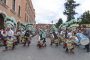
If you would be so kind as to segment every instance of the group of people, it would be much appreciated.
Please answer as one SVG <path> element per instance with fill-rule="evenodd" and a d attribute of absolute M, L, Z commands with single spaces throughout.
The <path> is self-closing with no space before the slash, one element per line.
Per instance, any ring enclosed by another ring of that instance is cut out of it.
<path fill-rule="evenodd" d="M 5 47 L 5 51 L 9 49 L 9 48 L 13 50 L 14 49 L 16 45 L 21 44 L 23 44 L 23 46 L 27 46 L 25 45 L 29 46 L 30 45 L 30 41 L 32 36 L 32 32 L 29 30 L 24 31 L 18 30 L 16 32 L 14 31 L 10 28 L 5 28 L 7 29 L 1 29 L 0 32 L 0 42 L 3 44 L 1 45 Z"/>
<path fill-rule="evenodd" d="M 5 48 L 6 51 L 8 48 L 8 47 L 12 47 L 13 50 L 15 46 L 13 42 L 15 42 L 14 37 L 14 31 L 9 28 L 5 28 L 7 29 L 1 29 L 0 32 L 0 41 Z"/>
<path fill-rule="evenodd" d="M 48 32 L 49 35 L 50 33 L 49 39 L 50 37 L 51 43 L 50 45 L 55 44 L 57 46 L 61 45 L 62 43 L 64 50 L 65 48 L 65 52 L 72 53 L 74 54 L 74 49 L 77 47 L 82 46 L 80 45 L 84 46 L 84 50 L 85 48 L 87 52 L 90 52 L 90 30 L 88 27 L 87 29 L 85 25 L 81 25 L 80 27 L 75 29 L 75 30 L 68 29 L 64 30 L 60 30 L 58 33 L 54 31 L 52 32 Z M 5 47 L 5 50 L 7 50 L 9 46 L 10 47 L 13 49 L 14 49 L 16 45 L 21 44 L 23 44 L 23 46 L 27 46 L 25 45 L 29 46 L 31 42 L 31 38 L 33 34 L 32 33 L 30 30 L 22 31 L 19 30 L 15 32 L 9 28 L 4 29 L 6 30 L 1 29 L 0 32 L 0 42 L 3 42 L 3 46 Z M 46 47 L 46 44 L 47 32 L 46 29 L 39 29 L 38 36 L 39 34 L 39 39 L 37 43 L 37 47 L 42 48 L 42 47 Z"/>
<path fill-rule="evenodd" d="M 87 29 L 85 25 L 81 25 L 79 28 L 77 28 L 74 30 L 71 29 L 61 30 L 59 34 L 58 32 L 58 34 L 54 32 L 50 35 L 52 35 L 51 40 L 51 46 L 52 44 L 52 43 L 56 43 L 56 47 L 58 43 L 61 44 L 62 42 L 63 46 L 64 50 L 65 48 L 65 52 L 74 53 L 74 49 L 77 47 L 83 46 L 84 48 L 84 50 L 85 48 L 87 52 L 90 52 L 90 30 L 88 27 Z M 54 41 L 59 41 L 57 43 Z M 53 38 L 53 39 L 52 40 L 52 38 Z"/>

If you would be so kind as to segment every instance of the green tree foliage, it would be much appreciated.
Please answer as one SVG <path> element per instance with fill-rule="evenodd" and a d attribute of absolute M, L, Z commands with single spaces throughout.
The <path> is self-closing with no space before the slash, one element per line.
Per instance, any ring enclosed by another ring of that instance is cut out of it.
<path fill-rule="evenodd" d="M 82 21 L 81 20 L 80 24 L 90 24 L 90 11 L 87 11 L 83 13 L 80 18 Z"/>
<path fill-rule="evenodd" d="M 73 0 L 67 0 L 65 4 L 64 2 L 65 9 L 63 13 L 65 14 L 63 15 L 67 15 L 67 22 L 73 19 L 75 19 L 74 15 L 78 13 L 75 12 L 75 8 L 80 5 L 75 3 L 77 2 Z"/>
<path fill-rule="evenodd" d="M 63 22 L 64 21 L 60 18 L 56 24 L 56 28 L 60 28 L 59 27 Z"/>

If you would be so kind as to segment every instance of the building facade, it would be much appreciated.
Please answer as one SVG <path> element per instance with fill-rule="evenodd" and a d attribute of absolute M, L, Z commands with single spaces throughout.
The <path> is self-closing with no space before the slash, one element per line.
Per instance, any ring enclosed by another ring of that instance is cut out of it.
<path fill-rule="evenodd" d="M 31 24 L 35 24 L 36 23 L 35 20 L 35 9 L 33 9 L 33 5 L 31 1 L 32 0 L 27 0 L 26 3 L 26 11 L 25 15 L 26 13 L 25 18 L 26 22 L 30 22 Z"/>
<path fill-rule="evenodd" d="M 33 7 L 32 1 L 30 0 L 0 0 L 0 25 L 3 25 L 4 23 L 4 18 L 7 16 L 9 16 L 13 18 L 18 22 L 25 23 L 30 23 L 35 24 L 35 9 Z"/>
<path fill-rule="evenodd" d="M 51 28 L 52 24 L 36 24 L 36 28 L 37 30 L 40 29 L 45 29 L 49 30 Z"/>

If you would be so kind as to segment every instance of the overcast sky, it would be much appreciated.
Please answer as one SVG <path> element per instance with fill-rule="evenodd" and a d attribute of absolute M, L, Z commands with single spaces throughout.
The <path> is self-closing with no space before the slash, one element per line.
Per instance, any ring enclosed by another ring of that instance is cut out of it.
<path fill-rule="evenodd" d="M 38 23 L 43 23 L 47 24 L 51 23 L 52 20 L 54 24 L 55 23 L 56 23 L 60 17 L 61 18 L 62 18 L 64 22 L 66 21 L 66 17 L 67 16 L 63 15 L 64 8 L 64 4 L 66 0 L 32 0 L 33 4 L 36 14 L 36 20 L 35 18 L 37 24 Z M 77 18 L 78 17 L 85 11 L 90 10 L 90 0 L 75 0 L 76 2 L 80 4 L 81 5 L 76 8 L 76 12 L 78 13 L 75 17 Z"/>

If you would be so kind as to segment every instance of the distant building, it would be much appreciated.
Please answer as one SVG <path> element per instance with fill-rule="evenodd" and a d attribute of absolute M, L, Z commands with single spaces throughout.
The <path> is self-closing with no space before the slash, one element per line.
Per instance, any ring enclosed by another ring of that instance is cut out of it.
<path fill-rule="evenodd" d="M 82 24 L 80 25 L 84 25 L 88 28 L 90 28 L 90 24 Z"/>
<path fill-rule="evenodd" d="M 49 30 L 52 25 L 53 24 L 36 24 L 36 29 L 42 29 L 43 28 Z"/>
<path fill-rule="evenodd" d="M 7 16 L 9 16 L 13 18 L 18 22 L 24 23 L 28 23 L 35 24 L 36 23 L 35 20 L 35 9 L 33 7 L 32 1 L 30 0 L 0 0 L 0 25 L 4 25 L 4 18 Z"/>

